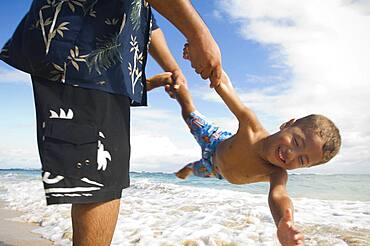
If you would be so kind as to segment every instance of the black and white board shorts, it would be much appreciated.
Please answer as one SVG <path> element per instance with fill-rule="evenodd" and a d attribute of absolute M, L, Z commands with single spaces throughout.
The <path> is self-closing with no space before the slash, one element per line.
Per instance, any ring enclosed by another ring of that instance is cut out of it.
<path fill-rule="evenodd" d="M 37 121 L 37 136 L 39 152 L 42 165 L 42 179 L 45 190 L 47 204 L 78 203 L 94 203 L 108 201 L 121 198 L 122 189 L 129 187 L 130 128 L 130 99 L 125 96 L 53 82 L 42 78 L 32 77 Z"/>

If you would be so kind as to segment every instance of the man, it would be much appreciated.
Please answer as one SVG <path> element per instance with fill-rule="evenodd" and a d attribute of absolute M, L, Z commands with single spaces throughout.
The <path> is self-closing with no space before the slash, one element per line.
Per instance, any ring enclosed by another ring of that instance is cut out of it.
<path fill-rule="evenodd" d="M 178 87 L 186 81 L 166 44 L 165 40 L 152 15 L 150 4 L 175 25 L 188 39 L 191 65 L 204 79 L 211 78 L 211 86 L 218 86 L 221 75 L 221 56 L 218 47 L 207 28 L 188 0 L 109 0 L 34 0 L 29 11 L 23 19 L 14 34 L 1 51 L 0 58 L 12 66 L 31 74 L 36 107 L 38 144 L 42 168 L 43 181 L 48 204 L 72 203 L 73 244 L 77 246 L 109 245 L 112 239 L 118 215 L 122 189 L 129 186 L 129 162 L 130 148 L 129 139 L 130 105 L 146 105 L 146 89 L 145 68 L 150 37 L 152 30 L 151 54 L 164 70 L 173 73 L 173 78 Z"/>

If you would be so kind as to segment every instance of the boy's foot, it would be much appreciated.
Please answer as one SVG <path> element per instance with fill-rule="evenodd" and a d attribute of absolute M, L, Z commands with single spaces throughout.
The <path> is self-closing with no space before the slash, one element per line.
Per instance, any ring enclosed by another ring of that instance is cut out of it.
<path fill-rule="evenodd" d="M 192 169 L 186 166 L 187 167 L 182 168 L 182 169 L 175 173 L 176 176 L 181 179 L 185 179 L 192 173 Z"/>
<path fill-rule="evenodd" d="M 156 75 L 146 80 L 147 87 L 147 91 L 149 91 L 158 87 L 163 87 L 167 85 L 171 85 L 173 84 L 172 73 L 170 72 L 165 72 Z"/>

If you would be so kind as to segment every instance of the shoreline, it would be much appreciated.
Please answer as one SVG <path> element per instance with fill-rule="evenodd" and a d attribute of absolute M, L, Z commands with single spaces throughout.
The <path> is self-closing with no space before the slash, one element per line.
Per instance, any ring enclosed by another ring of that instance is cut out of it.
<path fill-rule="evenodd" d="M 5 208 L 6 202 L 0 199 L 0 246 L 49 246 L 56 245 L 51 241 L 41 237 L 42 235 L 31 231 L 35 229 L 40 227 L 35 224 L 25 222 L 21 222 L 10 220 L 20 216 L 23 214 L 22 212 Z"/>

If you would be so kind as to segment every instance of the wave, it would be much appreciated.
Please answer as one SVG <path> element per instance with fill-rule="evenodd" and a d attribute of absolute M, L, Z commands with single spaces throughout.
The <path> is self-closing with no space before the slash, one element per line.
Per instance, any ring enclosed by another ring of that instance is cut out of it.
<path fill-rule="evenodd" d="M 122 191 L 122 205 L 115 235 L 112 244 L 116 246 L 141 245 L 230 245 L 272 245 L 276 243 L 275 234 L 275 226 L 268 207 L 266 194 L 255 194 L 243 191 L 238 191 L 209 186 L 199 187 L 179 184 L 163 181 L 166 179 L 154 179 L 146 174 L 134 174 L 139 176 L 132 180 L 131 187 Z M 306 236 L 306 245 L 370 245 L 370 202 L 340 201 L 326 201 L 317 199 L 301 198 L 294 198 L 296 225 L 303 230 Z M 37 223 L 42 227 L 38 230 L 44 237 L 53 241 L 58 245 L 71 245 L 70 205 L 46 206 L 43 193 L 41 178 L 31 177 L 27 181 L 22 178 L 15 179 L 0 174 L 0 188 L 7 190 L 0 197 L 8 202 L 7 207 L 25 212 L 21 217 L 23 221 Z M 359 239 L 356 244 L 355 238 Z"/>

